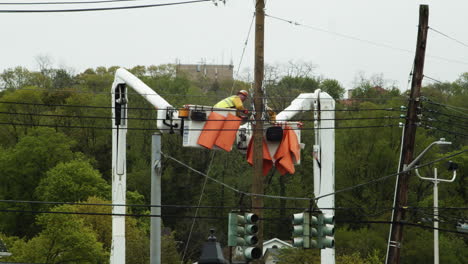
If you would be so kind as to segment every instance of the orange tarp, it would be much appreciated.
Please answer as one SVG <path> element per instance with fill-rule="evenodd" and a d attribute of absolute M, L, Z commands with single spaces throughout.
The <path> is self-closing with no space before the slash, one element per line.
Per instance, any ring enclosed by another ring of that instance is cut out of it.
<path fill-rule="evenodd" d="M 236 138 L 237 131 L 240 125 L 242 120 L 241 118 L 236 116 L 229 113 L 225 121 L 220 123 L 224 123 L 221 131 L 218 135 L 215 142 L 215 145 L 222 149 L 226 150 L 228 152 L 232 150 L 232 146 Z M 219 122 L 221 121 L 216 121 Z"/>
<path fill-rule="evenodd" d="M 209 149 L 212 149 L 219 134 L 220 133 L 224 123 L 225 117 L 222 115 L 215 112 L 211 112 L 208 118 L 198 139 L 197 144 L 198 144 L 205 147 Z"/>
<path fill-rule="evenodd" d="M 263 174 L 265 177 L 273 166 L 273 162 L 266 143 L 264 139 L 263 142 Z M 252 138 L 249 143 L 247 151 L 247 160 L 249 164 L 253 166 L 253 151 L 252 147 L 254 139 Z"/>
<path fill-rule="evenodd" d="M 283 138 L 274 156 L 275 160 L 275 165 L 279 172 L 283 175 L 287 174 L 285 173 L 293 174 L 295 173 L 294 162 L 300 160 L 300 153 L 299 155 L 300 148 L 297 136 L 292 128 L 286 125 L 283 132 Z"/>

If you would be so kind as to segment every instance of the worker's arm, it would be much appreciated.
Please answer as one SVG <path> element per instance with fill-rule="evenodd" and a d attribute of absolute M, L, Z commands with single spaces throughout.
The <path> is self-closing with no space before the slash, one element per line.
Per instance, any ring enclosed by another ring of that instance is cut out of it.
<path fill-rule="evenodd" d="M 245 108 L 244 108 L 242 100 L 237 96 L 236 95 L 233 99 L 233 101 L 234 105 L 237 110 L 245 110 Z"/>

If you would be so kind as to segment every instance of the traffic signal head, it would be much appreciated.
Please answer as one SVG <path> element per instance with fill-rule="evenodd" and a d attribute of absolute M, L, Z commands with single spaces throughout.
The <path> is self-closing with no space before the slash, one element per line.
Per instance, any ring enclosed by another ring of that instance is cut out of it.
<path fill-rule="evenodd" d="M 312 222 L 316 221 L 316 217 L 312 216 L 307 211 L 302 213 L 294 214 L 293 217 L 293 246 L 296 247 L 309 248 L 316 242 L 311 240 L 311 236 L 315 233 L 317 229 L 311 228 L 311 220 Z"/>
<path fill-rule="evenodd" d="M 258 215 L 257 215 L 253 213 L 245 213 L 244 217 L 245 221 L 244 230 L 245 230 L 245 234 L 244 241 L 245 239 L 244 257 L 249 260 L 252 259 L 256 259 L 260 258 L 262 254 L 262 250 L 258 247 L 254 246 L 258 243 L 258 239 L 257 234 L 259 229 L 257 223 L 259 219 Z"/>
<path fill-rule="evenodd" d="M 244 223 L 245 225 L 245 220 L 244 216 L 240 215 L 235 214 L 237 213 L 229 213 L 228 234 L 228 246 L 241 246 L 245 245 L 245 239 L 244 241 L 245 232 Z"/>
<path fill-rule="evenodd" d="M 318 219 L 317 227 L 318 237 L 318 248 L 324 249 L 325 248 L 333 248 L 334 246 L 334 233 L 335 229 L 334 226 L 335 220 L 333 215 L 319 214 Z"/>

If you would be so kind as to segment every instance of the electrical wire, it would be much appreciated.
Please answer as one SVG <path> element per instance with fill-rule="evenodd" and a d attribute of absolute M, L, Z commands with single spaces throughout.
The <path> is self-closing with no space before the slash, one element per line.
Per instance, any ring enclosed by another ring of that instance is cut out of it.
<path fill-rule="evenodd" d="M 248 45 L 248 41 L 250 37 L 251 31 L 255 16 L 256 15 L 254 11 L 252 18 L 247 35 L 246 40 L 245 39 L 243 50 L 241 55 L 236 73 L 236 78 L 238 78 L 239 74 L 239 70 L 240 70 L 243 59 L 247 45 Z M 235 83 L 235 80 L 233 80 L 233 84 L 232 85 L 230 94 L 234 93 L 233 92 L 234 87 Z"/>
<path fill-rule="evenodd" d="M 456 118 L 460 119 L 464 119 L 468 120 L 468 117 L 465 117 L 454 115 L 443 113 L 439 111 L 431 109 L 423 109 L 425 108 L 421 109 L 426 112 L 434 113 L 440 115 Z"/>
<path fill-rule="evenodd" d="M 428 129 L 441 131 L 455 136 L 459 136 L 468 138 L 468 134 L 465 134 L 457 132 L 447 130 L 436 127 L 426 125 L 425 128 Z"/>
<path fill-rule="evenodd" d="M 122 214 L 108 213 L 86 212 L 60 211 L 48 211 L 28 210 L 6 209 L 0 209 L 0 212 L 13 213 L 20 213 L 43 214 L 54 214 L 77 215 L 107 216 L 114 216 L 137 217 L 160 217 L 169 218 L 190 219 L 194 218 L 198 219 L 221 220 L 225 220 L 227 217 L 207 216 L 190 216 L 168 215 L 137 214 Z M 403 221 L 384 221 L 348 220 L 343 220 L 337 219 L 335 222 L 345 224 L 352 223 L 375 224 L 398 224 L 411 226 L 424 228 L 433 230 L 437 230 L 445 232 L 455 233 L 463 235 L 468 235 L 468 233 L 448 229 L 436 228 L 430 226 L 414 223 Z M 269 219 L 263 218 L 259 220 L 271 220 Z M 276 218 L 279 219 L 286 219 L 284 218 Z"/>
<path fill-rule="evenodd" d="M 414 51 L 400 48 L 396 47 L 386 44 L 376 42 L 360 38 L 346 34 L 344 34 L 324 29 L 317 27 L 304 24 L 294 21 L 267 14 L 265 14 L 265 16 L 277 20 L 288 23 L 295 26 L 299 26 L 311 29 L 317 31 L 334 35 L 344 38 L 353 40 L 370 44 L 375 46 L 388 48 L 409 53 L 414 53 Z"/>
<path fill-rule="evenodd" d="M 336 191 L 326 194 L 315 197 L 314 199 L 317 200 L 328 196 L 337 194 L 343 192 L 352 190 L 366 185 L 384 180 L 388 178 L 392 177 L 409 172 L 410 171 L 436 163 L 440 161 L 448 159 L 455 156 L 459 155 L 468 151 L 468 148 L 467 150 L 463 150 L 447 156 L 442 157 L 424 164 L 415 166 L 409 169 L 403 170 L 403 171 L 391 174 L 378 178 L 374 179 L 370 181 L 352 186 Z"/>
<path fill-rule="evenodd" d="M 27 204 L 52 205 L 68 205 L 91 206 L 116 207 L 139 208 L 150 208 L 154 207 L 163 208 L 174 208 L 191 209 L 195 208 L 210 209 L 229 209 L 233 210 L 239 208 L 239 206 L 220 206 L 182 205 L 184 204 L 176 205 L 163 205 L 141 204 L 123 204 L 101 203 L 70 202 L 44 201 L 15 200 L 0 200 L 0 203 Z M 248 207 L 248 209 L 279 210 L 277 209 L 300 210 L 308 210 L 310 207 L 283 207 L 263 206 L 261 207 Z M 319 209 L 323 210 L 363 210 L 369 208 L 361 207 L 328 207 Z M 429 206 L 425 207 L 417 206 L 405 206 L 404 209 L 409 210 L 432 210 L 435 208 Z M 468 210 L 468 207 L 438 207 L 438 210 Z M 377 209 L 389 210 L 393 210 L 393 207 L 374 207 Z"/>
<path fill-rule="evenodd" d="M 433 78 L 426 75 L 423 75 L 423 78 L 426 78 L 441 84 L 443 84 L 443 82 Z"/>
<path fill-rule="evenodd" d="M 0 125 L 22 126 L 39 127 L 65 128 L 74 129 L 100 129 L 107 130 L 124 129 L 122 128 L 115 127 L 83 126 L 62 125 L 56 124 L 42 124 L 22 123 L 4 122 L 0 122 Z M 302 131 L 306 130 L 327 129 L 358 129 L 377 128 L 381 128 L 400 127 L 397 125 L 388 125 L 380 125 L 358 126 L 334 127 L 309 128 L 296 128 Z M 171 128 L 146 128 L 128 127 L 124 130 L 133 131 L 156 131 L 154 130 L 174 132 L 175 129 Z M 203 128 L 197 129 L 194 128 L 190 129 L 184 129 L 184 131 L 238 131 L 238 129 L 207 129 Z M 285 128 L 282 130 L 297 130 L 295 129 Z M 251 131 L 255 131 L 257 129 L 252 128 Z"/>
<path fill-rule="evenodd" d="M 73 115 L 49 114 L 42 114 L 27 112 L 4 112 L 0 111 L 0 114 L 12 115 L 27 116 L 53 117 L 73 118 L 88 119 L 98 119 L 113 120 L 117 117 L 109 116 L 105 116 Z M 401 119 L 401 116 L 383 116 L 381 117 L 368 117 L 346 118 L 336 118 L 320 119 L 321 121 L 330 120 L 342 121 L 357 120 L 375 120 L 388 119 L 386 120 L 395 119 Z M 164 118 L 151 118 L 131 117 L 119 118 L 125 120 L 132 120 L 151 121 L 168 120 Z M 316 119 L 276 119 L 275 122 L 296 122 L 309 121 L 313 121 Z M 216 122 L 221 121 L 219 122 L 232 121 L 240 121 L 237 119 L 226 119 L 224 120 L 210 120 L 210 122 Z M 254 122 L 259 120 L 253 119 L 249 119 L 244 122 Z"/>
<path fill-rule="evenodd" d="M 52 107 L 65 107 L 86 108 L 107 109 L 111 109 L 116 107 L 108 106 L 103 106 L 81 105 L 52 104 L 39 103 L 23 102 L 1 101 L 0 100 L 0 104 L 27 105 L 41 106 Z M 333 112 L 349 112 L 372 111 L 400 111 L 400 109 L 396 109 L 391 107 L 387 108 L 366 108 L 344 109 L 322 109 L 319 111 L 326 112 L 330 111 Z M 272 109 L 273 111 L 278 112 L 282 111 L 287 112 L 312 112 L 316 110 L 310 110 L 292 109 L 288 110 L 284 109 Z M 125 107 L 125 109 L 156 111 L 158 109 L 153 108 L 141 107 Z M 209 111 L 215 109 L 214 107 L 210 107 L 204 106 L 201 110 Z M 216 108 L 216 111 L 233 111 L 233 109 L 228 108 L 224 109 Z M 169 110 L 178 110 L 178 108 L 172 108 Z M 250 108 L 246 110 L 252 111 Z"/>
<path fill-rule="evenodd" d="M 205 94 L 205 95 L 180 94 L 163 93 L 157 93 L 161 96 L 186 97 L 193 97 L 197 98 L 201 97 L 204 98 L 212 98 L 221 99 L 225 98 L 225 96 Z M 360 97 L 354 97 L 349 99 L 337 99 L 337 102 L 349 100 L 365 101 L 378 100 L 408 100 L 400 97 L 372 97 L 368 98 Z M 56 89 L 52 92 L 67 92 L 71 93 L 94 94 L 111 95 L 111 93 L 107 92 L 88 91 L 80 90 L 72 89 L 74 90 L 68 89 Z M 264 97 L 257 97 L 263 99 L 296 99 L 298 96 L 266 96 Z M 42 91 L 51 92 L 50 89 L 44 88 L 38 88 L 15 88 L 15 90 L 34 91 Z M 129 95 L 133 95 L 150 96 L 155 94 L 140 93 L 128 91 L 126 94 Z M 321 100 L 336 100 L 331 98 L 321 98 Z M 313 99 L 315 98 L 309 97 L 300 97 L 306 99 Z"/>
<path fill-rule="evenodd" d="M 449 110 L 455 111 L 456 110 L 468 111 L 468 108 L 466 108 L 455 106 L 450 105 L 441 103 L 440 102 L 436 102 L 426 97 L 423 97 L 424 101 L 429 103 L 430 104 L 436 105 L 444 107 Z M 456 111 L 464 115 L 468 115 L 468 113 L 463 113 L 465 112 Z"/>
<path fill-rule="evenodd" d="M 124 2 L 130 2 L 143 1 L 141 0 L 96 0 L 94 1 L 80 1 L 60 2 L 0 2 L 0 5 L 58 5 L 77 4 L 90 4 L 103 3 Z"/>
<path fill-rule="evenodd" d="M 212 2 L 212 0 L 193 0 L 189 1 L 177 2 L 157 4 L 140 5 L 128 6 L 113 7 L 91 8 L 69 9 L 65 9 L 45 10 L 47 9 L 39 10 L 18 10 L 8 9 L 0 10 L 0 13 L 59 13 L 82 12 L 106 11 L 120 10 L 135 9 L 147 8 L 167 6 L 171 6 L 189 4 L 197 3 L 202 2 Z"/>
<path fill-rule="evenodd" d="M 267 14 L 264 16 L 274 19 L 291 24 L 291 25 L 304 27 L 310 29 L 321 32 L 338 36 L 344 38 L 353 40 L 369 44 L 380 47 L 388 48 L 394 50 L 413 54 L 414 51 L 406 49 L 396 47 L 386 44 L 368 40 L 349 35 L 336 32 L 324 29 L 317 27 L 304 24 L 294 21 Z M 468 62 L 445 58 L 440 56 L 426 55 L 429 57 L 449 62 L 461 64 L 468 65 Z"/>
<path fill-rule="evenodd" d="M 430 122 L 438 122 L 451 125 L 451 127 L 454 127 L 463 129 L 467 129 L 468 127 L 468 123 L 464 124 L 466 123 L 461 124 L 447 121 L 437 119 L 433 118 L 426 118 L 428 119 L 424 119 L 421 121 Z"/>
<path fill-rule="evenodd" d="M 182 255 L 182 263 L 184 263 L 185 258 L 190 242 L 193 230 L 194 227 L 196 222 L 196 218 L 194 218 L 192 222 L 187 240 L 185 248 Z M 202 200 L 206 185 L 207 181 L 208 181 L 208 177 L 205 177 L 205 178 L 200 195 L 200 196 L 197 207 L 195 213 L 195 217 L 197 217 L 198 216 L 199 208 L 200 205 Z M 207 170 L 206 175 L 209 175 L 209 173 L 211 170 L 215 155 L 215 152 L 212 152 L 211 159 Z"/>
<path fill-rule="evenodd" d="M 441 35 L 446 37 L 447 38 L 452 40 L 466 47 L 468 47 L 468 44 L 467 44 L 452 37 L 450 37 L 450 36 L 435 29 L 429 26 L 428 29 L 429 29 Z"/>

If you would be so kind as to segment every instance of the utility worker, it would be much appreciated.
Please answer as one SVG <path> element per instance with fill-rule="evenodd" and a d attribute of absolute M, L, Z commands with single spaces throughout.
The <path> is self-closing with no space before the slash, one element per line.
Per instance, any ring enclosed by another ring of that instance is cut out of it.
<path fill-rule="evenodd" d="M 244 113 L 247 114 L 246 110 L 243 105 L 243 103 L 247 98 L 249 93 L 245 90 L 241 90 L 236 94 L 238 95 L 233 95 L 224 99 L 220 101 L 216 104 L 213 106 L 216 108 L 234 108 L 238 110 L 240 110 Z"/>

